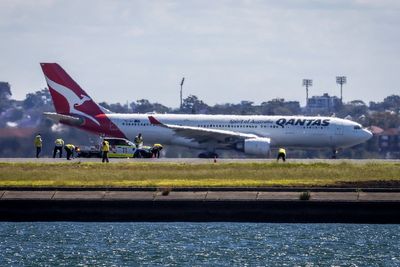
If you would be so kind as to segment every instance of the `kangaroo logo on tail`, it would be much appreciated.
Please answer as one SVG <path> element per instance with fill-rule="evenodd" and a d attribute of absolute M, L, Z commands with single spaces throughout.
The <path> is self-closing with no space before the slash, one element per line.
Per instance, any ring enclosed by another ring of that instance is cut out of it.
<path fill-rule="evenodd" d="M 80 111 L 75 108 L 80 106 L 87 101 L 91 101 L 92 99 L 86 95 L 81 94 L 80 97 L 73 92 L 72 90 L 51 80 L 46 76 L 45 76 L 47 82 L 49 86 L 50 87 L 65 98 L 68 102 L 69 106 L 69 113 L 72 114 L 77 114 L 85 117 L 91 120 L 98 125 L 100 125 L 100 124 L 97 119 L 94 118 L 94 117 Z"/>
<path fill-rule="evenodd" d="M 56 114 L 44 114 L 51 119 L 74 126 L 93 133 L 116 137 L 126 138 L 125 134 L 119 128 L 106 114 L 110 112 L 99 105 L 76 83 L 62 67 L 56 63 L 40 63 L 41 67 L 43 71 L 53 102 L 55 108 Z M 79 123 L 76 122 L 78 119 Z"/>
<path fill-rule="evenodd" d="M 42 63 L 41 65 L 48 85 L 53 98 L 53 102 L 57 112 L 59 113 L 71 115 L 79 115 L 88 119 L 100 127 L 100 123 L 95 116 L 104 112 L 99 107 L 75 81 L 56 63 Z M 65 100 L 61 99 L 59 95 L 61 95 Z"/>

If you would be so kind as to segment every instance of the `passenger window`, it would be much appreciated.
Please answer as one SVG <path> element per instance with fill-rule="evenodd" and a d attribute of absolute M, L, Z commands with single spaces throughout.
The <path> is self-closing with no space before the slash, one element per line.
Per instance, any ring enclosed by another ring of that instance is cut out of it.
<path fill-rule="evenodd" d="M 360 130 L 361 128 L 361 127 L 357 125 L 358 126 L 354 126 L 355 131 L 356 130 Z"/>
<path fill-rule="evenodd" d="M 122 140 L 117 140 L 116 143 L 116 145 L 125 145 L 125 142 Z"/>

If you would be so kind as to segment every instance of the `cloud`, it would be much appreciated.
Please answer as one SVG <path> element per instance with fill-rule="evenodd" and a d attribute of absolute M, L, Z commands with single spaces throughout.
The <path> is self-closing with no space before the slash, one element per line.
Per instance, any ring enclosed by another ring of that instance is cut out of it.
<path fill-rule="evenodd" d="M 122 102 L 144 98 L 177 107 L 179 91 L 177 85 L 183 74 L 187 77 L 185 92 L 197 95 L 208 103 L 235 102 L 245 99 L 258 103 L 277 96 L 292 100 L 304 100 L 304 94 L 300 79 L 307 77 L 315 78 L 311 94 L 327 91 L 332 94 L 336 93 L 335 75 L 342 74 L 348 75 L 348 98 L 362 98 L 366 101 L 382 98 L 393 92 L 398 83 L 396 71 L 399 67 L 399 33 L 397 27 L 400 23 L 399 4 L 395 1 L 340 0 L 336 1 L 317 0 L 247 1 L 48 1 L 0 1 L 0 37 L 6 41 L 0 43 L 2 54 L 0 69 L 4 79 L 12 84 L 13 95 L 22 99 L 26 93 L 43 88 L 45 84 L 38 63 L 42 61 L 58 61 L 97 101 Z M 387 89 L 376 90 L 377 85 Z M 214 94 L 217 89 L 220 95 Z"/>

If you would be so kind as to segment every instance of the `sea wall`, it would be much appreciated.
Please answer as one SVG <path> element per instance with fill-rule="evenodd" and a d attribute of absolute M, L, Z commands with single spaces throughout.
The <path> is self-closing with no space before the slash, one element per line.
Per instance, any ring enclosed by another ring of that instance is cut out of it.
<path fill-rule="evenodd" d="M 310 192 L 311 200 L 299 200 L 300 192 L 272 191 L 179 191 L 175 192 L 163 191 L 114 191 L 110 190 L 98 191 L 48 190 L 42 191 L 34 190 L 30 191 L 4 190 L 0 192 L 0 221 L 161 221 L 182 221 L 205 222 L 218 221 L 241 222 L 334 223 L 400 223 L 400 192 L 362 192 L 358 191 L 348 192 Z"/>

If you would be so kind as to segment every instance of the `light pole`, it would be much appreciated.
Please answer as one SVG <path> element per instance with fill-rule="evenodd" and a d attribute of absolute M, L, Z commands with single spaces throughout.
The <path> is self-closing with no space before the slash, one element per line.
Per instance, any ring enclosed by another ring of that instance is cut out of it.
<path fill-rule="evenodd" d="M 183 77 L 180 84 L 180 89 L 181 87 L 180 92 L 180 108 L 181 110 L 183 106 L 182 95 L 182 90 L 185 78 Z"/>
<path fill-rule="evenodd" d="M 306 87 L 306 107 L 308 104 L 308 88 L 312 86 L 313 82 L 313 80 L 311 79 L 303 79 L 303 83 L 302 85 Z"/>
<path fill-rule="evenodd" d="M 336 83 L 339 84 L 340 84 L 340 99 L 342 104 L 343 104 L 342 91 L 343 84 L 346 84 L 347 83 L 347 79 L 346 76 L 336 76 Z"/>

